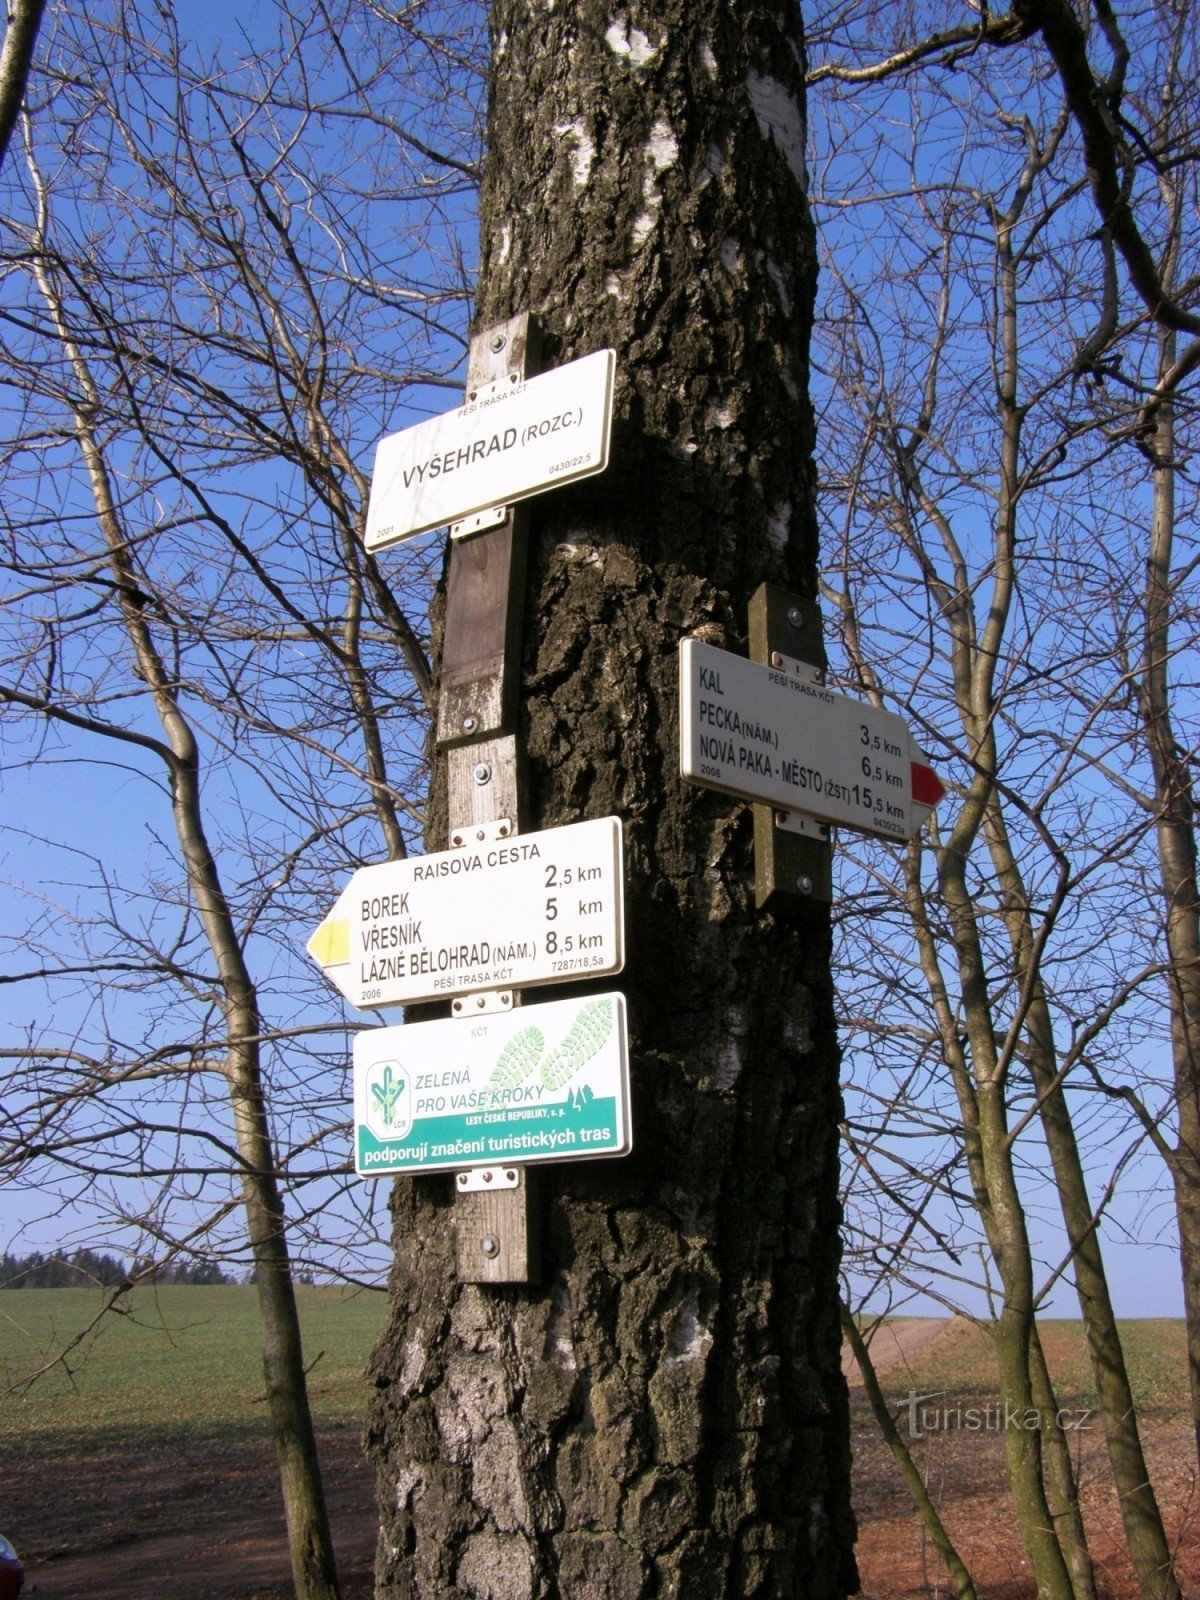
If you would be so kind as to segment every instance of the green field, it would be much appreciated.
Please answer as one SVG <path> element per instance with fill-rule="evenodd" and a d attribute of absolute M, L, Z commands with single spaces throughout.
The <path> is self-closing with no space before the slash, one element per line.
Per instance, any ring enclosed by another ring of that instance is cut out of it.
<path fill-rule="evenodd" d="M 88 1289 L 0 1290 L 0 1447 L 35 1439 L 43 1446 L 101 1439 L 265 1432 L 266 1423 L 261 1372 L 261 1340 L 256 1289 L 238 1286 L 164 1286 L 140 1290 L 123 1302 L 124 1310 L 106 1315 L 63 1362 L 53 1365 L 31 1384 L 27 1378 L 58 1355 L 94 1318 L 105 1300 L 101 1291 Z M 365 1406 L 364 1366 L 385 1319 L 384 1294 L 302 1286 L 297 1289 L 314 1420 L 320 1425 L 360 1422 Z"/>
<path fill-rule="evenodd" d="M 107 1315 L 68 1357 L 30 1384 L 26 1381 L 92 1322 L 103 1302 L 102 1292 L 85 1289 L 0 1290 L 0 1448 L 37 1440 L 41 1446 L 220 1435 L 266 1432 L 257 1295 L 252 1287 L 165 1286 L 136 1292 L 122 1312 Z M 359 1425 L 365 1408 L 364 1367 L 385 1320 L 383 1294 L 301 1286 L 297 1289 L 314 1419 L 320 1426 Z M 996 1393 L 995 1359 L 987 1332 L 958 1323 L 913 1360 L 912 1371 L 892 1370 L 883 1381 L 893 1395 L 915 1386 L 962 1396 Z M 1136 1399 L 1148 1413 L 1178 1411 L 1188 1405 L 1184 1329 L 1181 1321 L 1122 1322 L 1121 1329 Z M 1092 1404 L 1093 1387 L 1082 1326 L 1076 1321 L 1050 1321 L 1041 1325 L 1045 1350 L 1064 1404 Z"/>

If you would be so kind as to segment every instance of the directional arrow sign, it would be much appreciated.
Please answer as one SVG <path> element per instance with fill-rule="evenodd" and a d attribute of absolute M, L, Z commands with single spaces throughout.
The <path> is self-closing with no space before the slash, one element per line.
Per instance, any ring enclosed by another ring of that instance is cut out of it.
<path fill-rule="evenodd" d="M 459 849 L 358 869 L 308 944 L 308 951 L 353 1006 L 370 1007 L 426 1001 L 462 993 L 561 982 L 619 972 L 624 964 L 622 838 L 620 818 L 608 817 L 515 837 L 500 837 L 496 826 L 466 833 L 467 842 Z"/>
<path fill-rule="evenodd" d="M 608 462 L 615 354 L 604 349 L 528 380 L 490 385 L 458 409 L 385 438 L 378 444 L 364 540 L 368 549 L 378 549 L 494 506 L 501 506 L 604 470 Z"/>
<path fill-rule="evenodd" d="M 476 1018 L 450 1019 L 361 1032 L 354 1042 L 355 1168 L 363 1176 L 521 1163 L 574 1160 L 626 1153 L 631 1147 L 626 1016 L 623 995 L 612 993 L 531 1006 Z"/>
<path fill-rule="evenodd" d="M 814 677 L 765 666 L 694 640 L 681 642 L 681 768 L 684 776 L 701 785 L 883 837 L 902 840 L 913 837 L 945 791 L 899 716 L 824 688 Z"/>

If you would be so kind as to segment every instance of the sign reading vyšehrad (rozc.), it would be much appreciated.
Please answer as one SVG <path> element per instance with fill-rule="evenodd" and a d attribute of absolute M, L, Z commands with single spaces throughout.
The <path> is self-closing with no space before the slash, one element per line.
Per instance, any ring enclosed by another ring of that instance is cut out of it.
<path fill-rule="evenodd" d="M 627 1030 L 624 997 L 617 992 L 469 1018 L 453 1018 L 361 1032 L 354 1042 L 355 1162 L 359 1176 L 461 1169 L 497 1164 L 576 1160 L 627 1154 L 632 1143 L 629 1113 Z"/>
<path fill-rule="evenodd" d="M 307 945 L 308 951 L 353 1006 L 371 1007 L 422 1002 L 463 993 L 594 978 L 619 972 L 624 965 L 622 824 L 618 817 L 607 817 L 517 836 L 476 838 L 466 829 L 466 843 L 452 850 L 359 868 Z"/>
<path fill-rule="evenodd" d="M 944 787 L 922 756 L 901 716 L 826 688 L 809 668 L 809 677 L 760 664 L 696 640 L 683 640 L 680 647 L 681 724 L 681 772 L 703 786 L 893 840 L 912 839 L 944 792 Z"/>
<path fill-rule="evenodd" d="M 378 444 L 364 542 L 371 551 L 497 506 L 502 506 L 604 470 L 608 463 L 615 357 L 613 350 L 603 350 L 529 379 L 486 386 L 458 409 L 386 437 Z"/>

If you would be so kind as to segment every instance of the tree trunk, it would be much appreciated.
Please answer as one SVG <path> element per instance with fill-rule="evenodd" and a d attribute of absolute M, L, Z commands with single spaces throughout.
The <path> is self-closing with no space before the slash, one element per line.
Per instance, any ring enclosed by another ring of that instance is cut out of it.
<path fill-rule="evenodd" d="M 262 1029 L 257 993 L 205 828 L 198 741 L 147 616 L 131 551 L 135 542 L 123 522 L 108 463 L 91 420 L 101 407 L 101 393 L 82 351 L 70 334 L 53 275 L 44 258 L 35 263 L 35 276 L 81 394 L 75 410 L 75 430 L 123 622 L 140 679 L 146 685 L 162 728 L 163 741 L 133 734 L 161 756 L 168 775 L 174 822 L 191 901 L 203 926 L 216 973 L 216 988 L 228 1036 L 223 1068 L 228 1087 L 263 1330 L 263 1367 L 268 1419 L 280 1477 L 297 1600 L 338 1600 L 339 1588 L 307 1391 L 299 1322 L 286 1242 L 286 1221 L 270 1133 L 259 1050 Z"/>
<path fill-rule="evenodd" d="M 1077 1479 L 1070 1451 L 1070 1442 L 1059 1420 L 1060 1409 L 1035 1320 L 1031 1331 L 1030 1350 L 1030 1374 L 1034 1402 L 1042 1417 L 1043 1449 L 1049 1508 L 1077 1600 L 1096 1600 L 1095 1575 L 1081 1512 Z"/>
<path fill-rule="evenodd" d="M 1000 799 L 994 798 L 985 827 L 995 873 L 1003 894 L 1003 916 L 1013 951 L 1015 971 L 1029 998 L 1024 1056 L 1039 1103 L 1039 1113 L 1072 1257 L 1072 1272 L 1082 1316 L 1113 1480 L 1118 1496 L 1127 1543 L 1144 1600 L 1179 1600 L 1179 1588 L 1172 1571 L 1172 1556 L 1142 1446 L 1138 1419 L 1103 1258 L 1097 1222 L 1088 1194 L 1087 1180 L 1070 1109 L 1060 1081 L 1051 1010 L 1040 975 L 1029 894 L 1011 846 Z M 1052 1442 L 1056 1434 L 1048 1423 L 1047 1442 Z"/>
<path fill-rule="evenodd" d="M 7 0 L 6 10 L 8 19 L 3 46 L 0 50 L 0 166 L 3 163 L 24 98 L 36 39 L 46 0 Z"/>
<path fill-rule="evenodd" d="M 930 1540 L 945 1566 L 957 1600 L 979 1600 L 972 1577 L 945 1528 L 922 1475 L 897 1425 L 877 1375 L 867 1346 L 848 1307 L 842 1306 L 842 1323 L 844 1335 L 854 1355 L 876 1423 L 897 1464 Z"/>
<path fill-rule="evenodd" d="M 1178 1136 L 1171 1166 L 1180 1239 L 1193 1426 L 1198 1460 L 1200 1456 L 1200 891 L 1197 884 L 1196 813 L 1189 758 L 1174 734 L 1170 677 L 1170 627 L 1175 601 L 1175 580 L 1172 568 L 1176 518 L 1175 483 L 1177 464 L 1173 403 L 1168 398 L 1156 408 L 1152 442 L 1154 502 L 1147 557 L 1140 701 L 1143 729 L 1153 769 L 1159 870 L 1169 958 L 1168 993 Z M 1159 380 L 1174 366 L 1177 340 L 1171 332 L 1160 333 Z"/>
<path fill-rule="evenodd" d="M 839 1362 L 837 1143 L 839 1101 L 826 917 L 793 926 L 754 911 L 750 809 L 679 780 L 677 643 L 693 631 L 737 647 L 753 589 L 766 578 L 813 596 L 817 568 L 806 359 L 815 265 L 804 193 L 803 50 L 798 14 L 789 1 L 656 0 L 621 13 L 581 0 L 543 7 L 501 0 L 492 9 L 494 54 L 478 319 L 483 327 L 527 308 L 539 316 L 556 363 L 611 344 L 617 351 L 616 425 L 607 473 L 534 502 L 530 522 L 521 739 L 528 755 L 529 829 L 617 812 L 626 824 L 628 995 L 633 1061 L 635 1153 L 622 1161 L 545 1167 L 543 1287 L 488 1291 L 456 1282 L 448 1179 L 397 1182 L 391 1318 L 373 1365 L 377 1394 L 368 1436 L 381 1484 L 380 1597 L 842 1597 L 853 1585 L 846 1398 Z M 444 813 L 436 808 L 430 843 L 445 846 Z"/>

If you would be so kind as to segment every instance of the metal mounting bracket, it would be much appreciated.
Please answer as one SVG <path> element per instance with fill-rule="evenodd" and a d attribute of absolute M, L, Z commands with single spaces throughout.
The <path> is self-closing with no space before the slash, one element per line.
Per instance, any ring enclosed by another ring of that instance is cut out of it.
<path fill-rule="evenodd" d="M 462 1193 L 486 1192 L 504 1189 L 517 1189 L 519 1181 L 518 1169 L 514 1167 L 503 1168 L 487 1167 L 465 1170 L 456 1174 L 456 1189 Z"/>
<path fill-rule="evenodd" d="M 818 686 L 823 686 L 825 681 L 824 669 L 774 650 L 769 658 L 771 666 L 803 681 Z"/>
<path fill-rule="evenodd" d="M 803 813 L 777 810 L 774 815 L 775 826 L 787 832 L 822 841 L 828 841 L 830 834 L 829 825 Z"/>
<path fill-rule="evenodd" d="M 513 990 L 498 990 L 496 991 L 460 996 L 452 1001 L 452 1011 L 454 1016 L 474 1016 L 511 1010 L 513 1006 Z"/>
<path fill-rule="evenodd" d="M 450 848 L 460 848 L 470 844 L 492 842 L 512 836 L 515 831 L 510 818 L 499 818 L 489 822 L 480 822 L 452 829 L 450 833 Z"/>
<path fill-rule="evenodd" d="M 455 540 L 467 538 L 473 535 L 491 530 L 503 524 L 508 514 L 509 507 L 501 505 L 484 509 L 450 524 L 449 529 L 450 538 Z"/>

